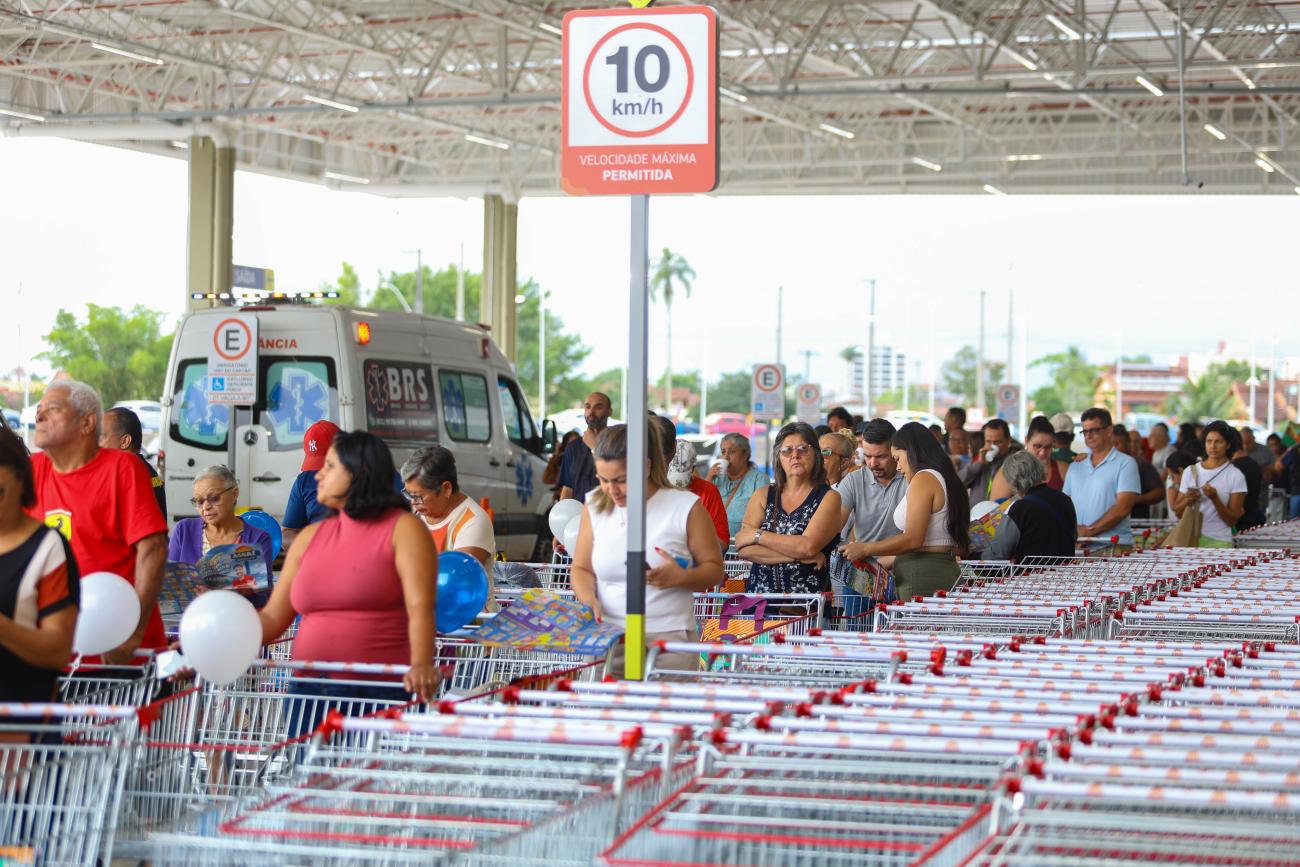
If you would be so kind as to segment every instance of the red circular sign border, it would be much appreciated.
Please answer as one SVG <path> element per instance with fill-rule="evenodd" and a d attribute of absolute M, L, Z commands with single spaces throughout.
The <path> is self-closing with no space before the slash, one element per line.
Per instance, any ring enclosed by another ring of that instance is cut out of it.
<path fill-rule="evenodd" d="M 752 378 L 755 386 L 764 391 L 770 391 L 775 390 L 764 388 L 758 380 L 758 377 L 762 371 L 769 368 L 775 371 L 782 377 L 782 381 L 779 386 L 784 388 L 784 378 L 780 366 L 774 364 L 767 363 L 759 365 L 754 372 Z"/>
<path fill-rule="evenodd" d="M 632 138 L 645 138 L 663 132 L 677 122 L 688 106 L 693 95 L 694 73 L 690 57 L 684 46 L 675 34 L 658 25 L 642 21 L 626 23 L 611 30 L 600 39 L 591 50 L 583 72 L 583 90 L 586 103 L 593 117 L 604 127 L 617 135 Z M 624 31 L 639 28 L 649 29 L 658 32 L 673 43 L 685 61 L 687 73 L 686 93 L 678 110 L 664 123 L 648 130 L 637 132 L 624 130 L 607 121 L 596 107 L 590 91 L 590 74 L 592 64 L 600 49 L 608 40 Z"/>
<path fill-rule="evenodd" d="M 217 325 L 213 332 L 213 348 L 221 358 L 227 361 L 236 361 L 246 356 L 251 348 L 253 342 L 252 337 L 251 328 L 243 321 L 237 318 L 232 317 L 222 321 Z M 217 340 L 217 336 L 223 327 L 229 323 L 237 323 L 245 332 L 248 339 L 248 345 L 243 352 L 236 355 L 227 355 L 220 347 Z"/>

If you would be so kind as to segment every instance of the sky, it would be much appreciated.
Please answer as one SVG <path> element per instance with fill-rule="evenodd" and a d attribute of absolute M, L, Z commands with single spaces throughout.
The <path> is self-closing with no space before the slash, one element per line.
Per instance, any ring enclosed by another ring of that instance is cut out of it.
<path fill-rule="evenodd" d="M 1151 354 L 1157 361 L 1211 349 L 1220 339 L 1257 347 L 1260 360 L 1300 355 L 1300 294 L 1294 253 L 1300 196 L 917 196 L 765 197 L 691 196 L 651 200 L 651 253 L 668 247 L 688 259 L 697 274 L 692 295 L 673 304 L 673 369 L 703 369 L 709 377 L 777 359 L 777 287 L 784 288 L 782 359 L 793 373 L 803 373 L 807 349 L 810 379 L 842 390 L 846 372 L 840 349 L 867 341 L 870 279 L 876 281 L 876 340 L 922 360 L 922 374 L 979 337 L 979 291 L 987 292 L 986 354 L 995 361 L 1007 358 L 1008 295 L 1014 292 L 1015 360 L 1036 358 L 1076 343 L 1095 362 L 1112 361 L 1118 351 Z M 128 307 L 139 303 L 178 318 L 185 302 L 186 163 L 178 159 L 59 139 L 0 139 L 0 353 L 0 370 L 8 370 L 44 350 L 43 339 L 61 306 L 82 315 L 88 302 Z M 239 264 L 275 268 L 277 289 L 313 289 L 337 277 L 346 259 L 371 286 L 378 270 L 412 270 L 418 248 L 434 268 L 463 258 L 469 269 L 482 269 L 482 207 L 479 199 L 389 199 L 238 171 L 235 190 L 234 260 Z M 519 207 L 518 275 L 535 278 L 548 292 L 548 307 L 592 347 L 584 373 L 625 365 L 627 348 L 629 204 L 626 198 L 527 197 Z M 665 312 L 659 305 L 650 318 L 650 370 L 662 371 L 666 359 Z M 1040 372 L 1029 375 L 1030 388 L 1042 383 Z"/>

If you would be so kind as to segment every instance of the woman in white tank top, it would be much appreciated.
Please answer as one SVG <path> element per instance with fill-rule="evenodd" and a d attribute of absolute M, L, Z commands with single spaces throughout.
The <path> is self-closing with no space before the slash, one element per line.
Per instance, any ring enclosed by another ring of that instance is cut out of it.
<path fill-rule="evenodd" d="M 695 494 L 675 489 L 668 483 L 663 452 L 656 426 L 648 425 L 648 465 L 646 488 L 646 578 L 644 627 L 646 648 L 658 641 L 695 641 L 698 637 L 694 608 L 694 592 L 712 590 L 724 580 L 721 554 L 711 519 Z M 588 495 L 572 565 L 572 585 L 576 598 L 593 609 L 597 618 L 626 625 L 628 596 L 632 590 L 627 576 L 627 448 L 626 425 L 618 425 L 602 431 L 593 450 L 598 488 Z M 698 669 L 697 654 L 661 654 L 656 663 L 658 668 Z M 610 656 L 609 673 L 623 678 L 623 645 L 618 645 Z"/>
<path fill-rule="evenodd" d="M 894 578 L 899 598 L 907 600 L 914 596 L 928 596 L 939 590 L 951 589 L 959 575 L 958 558 L 964 555 L 969 544 L 969 497 L 950 461 L 928 429 L 913 421 L 899 429 L 891 444 L 892 452 L 908 482 L 907 494 L 895 509 L 893 520 L 901 531 L 898 535 L 866 545 L 866 555 L 878 557 L 894 556 Z"/>

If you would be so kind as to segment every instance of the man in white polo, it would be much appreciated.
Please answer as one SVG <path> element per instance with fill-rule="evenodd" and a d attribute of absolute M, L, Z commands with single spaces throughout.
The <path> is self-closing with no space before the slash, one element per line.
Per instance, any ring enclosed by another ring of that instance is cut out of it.
<path fill-rule="evenodd" d="M 1078 522 L 1078 536 L 1108 539 L 1115 536 L 1121 548 L 1133 546 L 1130 516 L 1140 492 L 1140 476 L 1135 460 L 1114 448 L 1112 437 L 1112 418 L 1105 408 L 1095 407 L 1085 411 L 1081 418 L 1081 432 L 1090 456 L 1072 464 L 1062 491 L 1073 500 Z"/>

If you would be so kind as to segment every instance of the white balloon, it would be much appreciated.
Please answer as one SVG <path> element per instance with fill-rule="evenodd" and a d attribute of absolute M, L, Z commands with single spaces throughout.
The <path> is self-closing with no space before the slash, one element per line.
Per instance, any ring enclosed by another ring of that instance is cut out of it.
<path fill-rule="evenodd" d="M 561 541 L 570 557 L 574 556 L 578 539 L 581 523 L 581 514 L 575 517 L 564 527 Z"/>
<path fill-rule="evenodd" d="M 262 643 L 262 630 L 260 618 L 253 605 L 238 593 L 226 589 L 199 594 L 185 610 L 180 623 L 180 638 L 185 660 L 206 679 L 217 685 L 228 685 L 246 671 L 257 656 Z"/>
<path fill-rule="evenodd" d="M 140 611 L 140 600 L 131 584 L 118 575 L 107 572 L 97 572 L 81 577 L 79 611 L 74 636 L 74 652 L 84 655 L 101 654 L 121 646 L 134 632 L 139 623 Z"/>
<path fill-rule="evenodd" d="M 563 532 L 572 519 L 580 514 L 582 510 L 582 503 L 577 500 L 569 499 L 559 501 L 552 507 L 548 516 L 548 523 L 554 538 L 559 539 L 563 542 Z"/>

